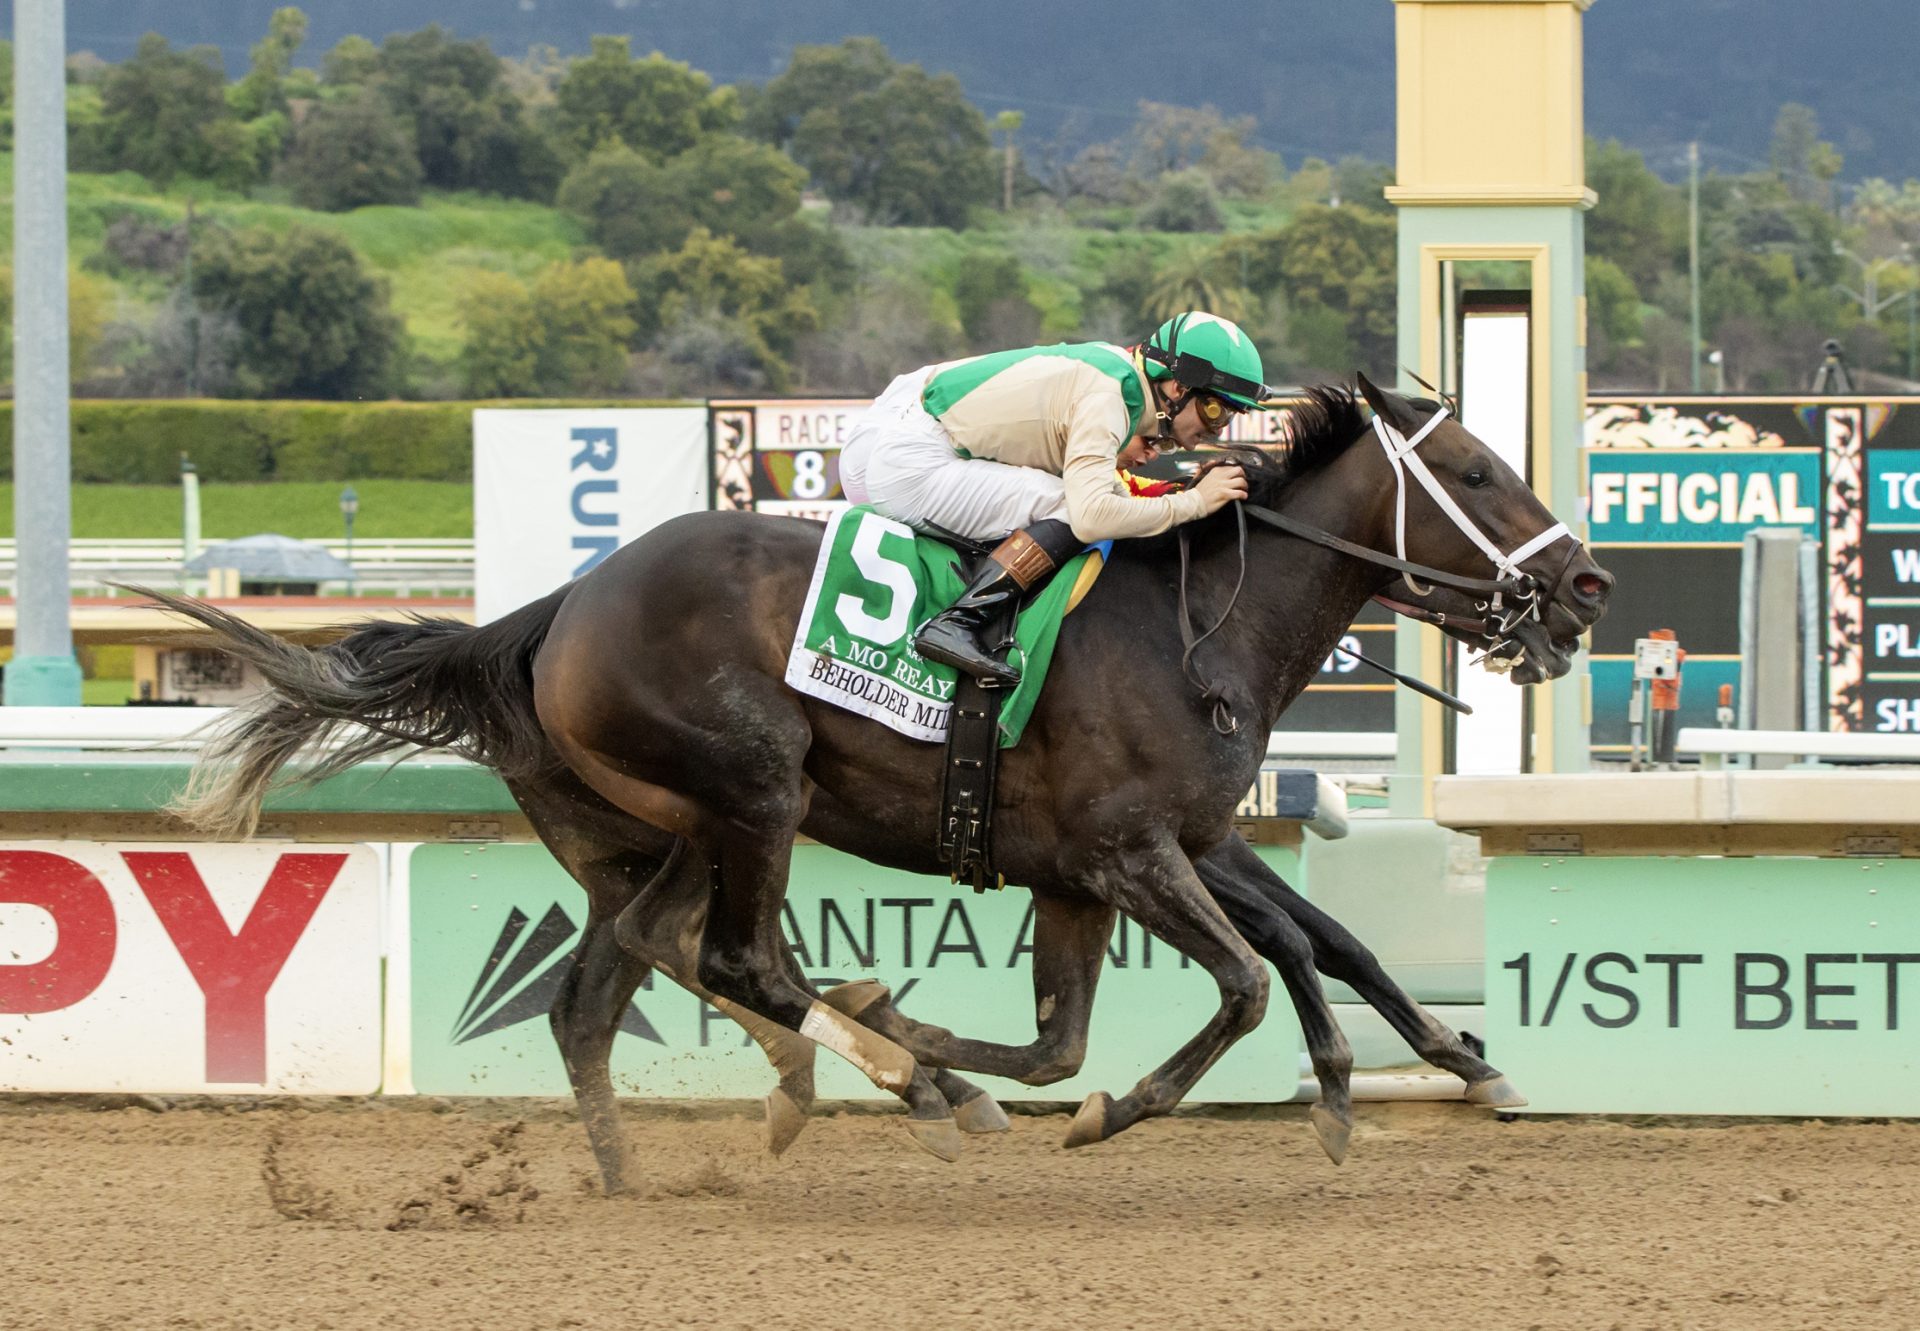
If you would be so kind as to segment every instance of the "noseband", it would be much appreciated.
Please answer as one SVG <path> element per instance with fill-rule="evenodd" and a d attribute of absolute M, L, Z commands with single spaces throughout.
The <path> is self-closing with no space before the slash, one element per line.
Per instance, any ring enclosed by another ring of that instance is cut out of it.
<path fill-rule="evenodd" d="M 1495 655 L 1506 647 L 1515 646 L 1514 633 L 1525 620 L 1544 621 L 1545 606 L 1551 602 L 1581 546 L 1563 522 L 1555 522 L 1510 552 L 1503 552 L 1466 513 L 1419 456 L 1416 449 L 1450 413 L 1444 404 L 1410 437 L 1403 436 L 1378 413 L 1373 419 L 1373 430 L 1396 477 L 1395 524 L 1396 550 L 1404 561 L 1407 476 L 1411 474 L 1451 523 L 1491 560 L 1498 576 L 1486 599 L 1475 602 L 1481 633 L 1490 643 L 1479 662 L 1495 673 L 1509 672 L 1523 658 L 1524 648 L 1505 656 Z M 1568 554 L 1550 584 L 1521 571 L 1522 562 L 1563 538 L 1569 542 Z M 1413 573 L 1402 568 L 1403 579 L 1416 595 L 1430 594 Z M 1426 576 L 1425 581 L 1449 586 L 1445 579 Z"/>
<path fill-rule="evenodd" d="M 1203 633 L 1195 634 L 1188 609 L 1189 534 L 1185 525 L 1178 529 L 1181 570 L 1179 594 L 1184 673 L 1214 710 L 1213 726 L 1221 734 L 1234 734 L 1239 727 L 1221 687 L 1206 680 L 1191 661 L 1197 648 L 1225 624 L 1244 584 L 1248 517 L 1304 540 L 1397 572 L 1416 595 L 1429 595 L 1436 585 L 1472 596 L 1479 620 L 1453 617 L 1379 597 L 1390 609 L 1424 622 L 1463 631 L 1488 640 L 1479 662 L 1496 674 L 1510 671 L 1523 660 L 1525 648 L 1513 636 L 1527 620 L 1544 623 L 1544 614 L 1582 545 L 1562 522 L 1557 521 L 1510 552 L 1502 552 L 1450 495 L 1415 451 L 1449 412 L 1443 405 L 1408 439 L 1376 413 L 1372 425 L 1396 477 L 1395 526 L 1396 555 L 1388 555 L 1251 502 L 1235 502 L 1239 547 L 1239 572 L 1227 605 L 1216 622 Z M 1496 578 L 1470 578 L 1406 559 L 1405 516 L 1409 472 L 1462 534 L 1492 561 Z M 1569 544 L 1568 553 L 1551 584 L 1521 569 L 1522 562 L 1564 538 Z M 1516 649 L 1507 656 L 1495 655 L 1510 647 Z"/>

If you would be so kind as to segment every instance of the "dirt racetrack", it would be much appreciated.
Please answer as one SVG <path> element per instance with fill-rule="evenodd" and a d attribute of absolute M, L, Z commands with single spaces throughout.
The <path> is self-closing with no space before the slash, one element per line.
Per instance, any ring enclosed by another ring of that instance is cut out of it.
<path fill-rule="evenodd" d="M 0 1327 L 23 1328 L 609 1328 L 1266 1328 L 1909 1328 L 1919 1324 L 1920 1124 L 1792 1122 L 1646 1127 L 1606 1121 L 1499 1121 L 1459 1105 L 1363 1106 L 1347 1165 L 1326 1162 L 1299 1113 L 1164 1119 L 1082 1152 L 1059 1151 L 1065 1117 L 1016 1117 L 1010 1135 L 970 1141 L 961 1163 L 947 1166 L 913 1148 L 896 1117 L 862 1111 L 819 1117 L 783 1161 L 764 1158 L 752 1117 L 635 1106 L 629 1122 L 653 1186 L 638 1200 L 606 1201 L 592 1192 L 584 1134 L 560 1106 L 394 1101 L 353 1105 L 155 1110 L 0 1102 Z"/>

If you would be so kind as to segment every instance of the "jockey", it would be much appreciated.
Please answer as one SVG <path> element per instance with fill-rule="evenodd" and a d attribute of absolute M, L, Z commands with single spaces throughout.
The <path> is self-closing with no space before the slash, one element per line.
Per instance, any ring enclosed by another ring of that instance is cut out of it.
<path fill-rule="evenodd" d="M 1109 539 L 1154 536 L 1247 496 L 1243 470 L 1216 466 L 1188 490 L 1156 497 L 1131 496 L 1117 475 L 1167 449 L 1189 449 L 1215 442 L 1233 414 L 1253 408 L 1264 393 L 1262 360 L 1245 332 L 1228 320 L 1196 310 L 1169 319 L 1143 345 L 1129 349 L 1105 343 L 1062 344 L 1005 351 L 923 368 L 896 378 L 854 426 L 839 461 L 846 497 L 918 529 L 977 540 L 1004 536 L 956 603 L 921 626 L 912 643 L 921 656 L 956 667 L 988 685 L 1011 687 L 1020 677 L 982 637 L 1004 610 L 1013 610 L 1067 559 L 1089 544 Z"/>

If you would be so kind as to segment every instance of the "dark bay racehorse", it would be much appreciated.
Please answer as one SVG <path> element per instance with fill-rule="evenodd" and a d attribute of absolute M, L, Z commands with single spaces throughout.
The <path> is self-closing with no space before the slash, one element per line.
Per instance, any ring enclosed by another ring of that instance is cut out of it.
<path fill-rule="evenodd" d="M 291 648 L 198 603 L 163 597 L 261 667 L 275 691 L 209 750 L 187 811 L 209 827 L 243 830 L 280 765 L 347 722 L 369 728 L 306 771 L 315 777 L 407 743 L 454 749 L 502 772 L 545 842 L 589 892 L 589 919 L 554 1024 L 608 1185 L 627 1178 L 606 1061 L 621 1010 L 651 964 L 717 1000 L 790 1067 L 798 1035 L 837 1051 L 906 1103 L 914 1136 L 943 1156 L 957 1151 L 956 1117 L 978 1094 L 945 1069 L 974 1070 L 1044 1085 L 1078 1068 L 1095 985 L 1117 909 L 1207 969 L 1220 989 L 1220 1009 L 1197 1035 L 1123 1097 L 1089 1096 L 1068 1133 L 1069 1146 L 1100 1140 L 1170 1107 L 1265 1010 L 1267 970 L 1209 893 L 1194 862 L 1222 845 L 1279 713 L 1311 677 L 1365 600 L 1400 575 L 1357 552 L 1397 550 L 1431 575 L 1487 580 L 1520 683 L 1563 674 L 1578 636 L 1601 614 L 1611 581 L 1501 461 L 1436 407 L 1362 384 L 1383 428 L 1370 432 L 1352 394 L 1318 389 L 1297 413 L 1287 460 L 1248 456 L 1251 510 L 1332 533 L 1334 545 L 1256 526 L 1249 540 L 1232 510 L 1165 538 L 1124 544 L 1059 637 L 1059 668 L 1000 776 L 999 859 L 1008 878 L 1033 890 L 1037 1040 L 1023 1047 L 976 1042 L 908 1021 L 871 984 L 822 1002 L 799 973 L 779 927 L 791 843 L 798 832 L 886 865 L 932 873 L 941 752 L 787 689 L 783 667 L 821 536 L 818 524 L 746 514 L 702 513 L 663 524 L 569 587 L 479 630 L 445 622 L 369 626 L 323 650 Z M 1270 904 L 1277 947 L 1311 980 L 1315 941 Z M 1180 647 L 1189 608 L 1220 628 L 1190 653 Z M 1344 1137 L 1345 1104 L 1317 1106 L 1316 1126 Z M 1410 446 L 1437 492 L 1405 486 Z M 1214 683 L 1203 700 L 1186 681 L 1186 655 Z"/>

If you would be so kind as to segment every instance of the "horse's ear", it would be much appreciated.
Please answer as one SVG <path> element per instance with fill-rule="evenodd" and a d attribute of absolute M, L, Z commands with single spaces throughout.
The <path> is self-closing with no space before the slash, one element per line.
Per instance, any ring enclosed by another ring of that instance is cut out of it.
<path fill-rule="evenodd" d="M 1403 434 L 1411 433 L 1416 428 L 1404 403 L 1396 396 L 1381 389 L 1371 382 L 1364 373 L 1356 371 L 1356 381 L 1362 396 L 1374 413 Z"/>

